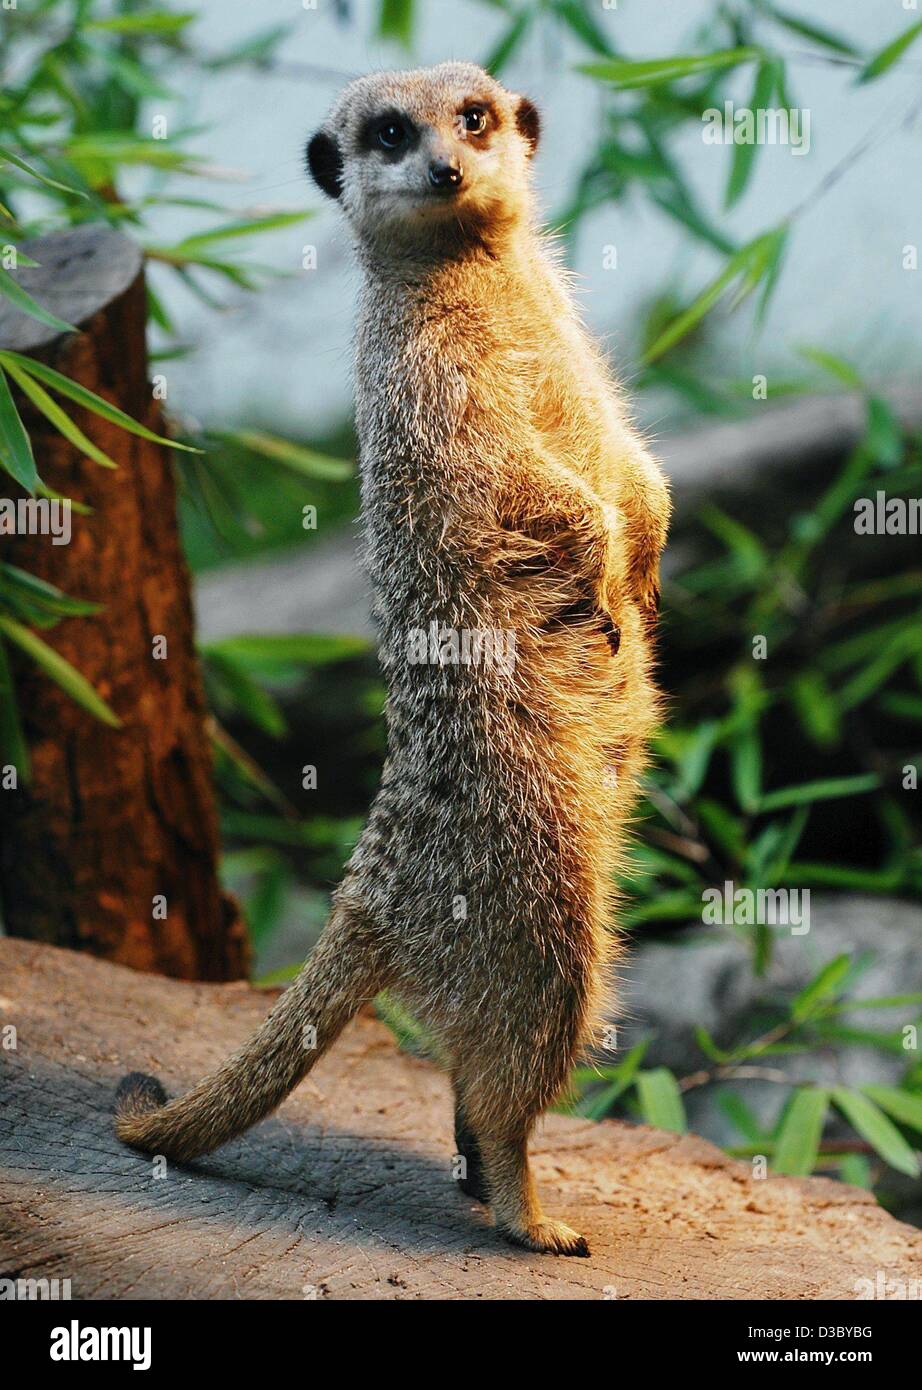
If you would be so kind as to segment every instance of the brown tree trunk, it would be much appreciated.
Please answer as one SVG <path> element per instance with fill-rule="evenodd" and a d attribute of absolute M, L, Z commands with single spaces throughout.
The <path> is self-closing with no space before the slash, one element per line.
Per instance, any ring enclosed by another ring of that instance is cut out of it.
<path fill-rule="evenodd" d="M 10 652 L 19 707 L 32 762 L 31 782 L 0 792 L 0 901 L 7 933 L 84 950 L 136 968 L 186 978 L 225 981 L 245 976 L 248 954 L 245 930 L 232 900 L 222 893 L 217 877 L 219 845 L 206 707 L 195 653 L 189 579 L 178 536 L 174 479 L 169 452 L 66 402 L 67 411 L 87 436 L 120 465 L 112 472 L 85 458 L 25 402 L 19 401 L 41 476 L 48 488 L 93 508 L 90 516 L 73 515 L 71 543 L 55 546 L 47 535 L 5 537 L 4 558 L 75 596 L 102 605 L 97 616 L 67 618 L 41 636 L 89 680 L 122 722 L 118 730 L 96 721 L 20 653 Z M 21 281 L 37 299 L 83 331 L 63 338 L 9 310 L 0 313 L 0 345 L 31 353 L 99 394 L 160 434 L 164 426 L 147 380 L 145 283 L 137 247 L 109 230 L 93 226 L 46 238 L 25 248 L 43 269 L 19 274 Z"/>

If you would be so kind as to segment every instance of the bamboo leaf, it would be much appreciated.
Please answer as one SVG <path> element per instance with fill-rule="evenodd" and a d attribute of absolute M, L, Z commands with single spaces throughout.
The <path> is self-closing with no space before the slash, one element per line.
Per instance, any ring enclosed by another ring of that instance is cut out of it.
<path fill-rule="evenodd" d="M 843 358 L 823 350 L 807 345 L 801 345 L 797 350 L 800 356 L 813 362 L 834 376 L 844 384 L 853 389 L 859 390 L 863 389 L 863 381 L 857 370 Z"/>
<path fill-rule="evenodd" d="M 857 56 L 858 50 L 853 44 L 827 29 L 794 15 L 771 6 L 769 12 L 776 21 L 791 32 L 812 40 L 829 49 L 842 55 Z"/>
<path fill-rule="evenodd" d="M 483 63 L 485 69 L 495 75 L 499 74 L 518 48 L 528 31 L 535 13 L 529 6 L 524 6 L 515 16 Z"/>
<path fill-rule="evenodd" d="M 78 331 L 75 327 L 59 318 L 41 306 L 19 283 L 8 271 L 0 266 L 0 293 L 10 301 L 21 312 L 63 333 L 70 333 Z"/>
<path fill-rule="evenodd" d="M 794 1176 L 807 1176 L 812 1172 L 817 1157 L 829 1101 L 828 1091 L 820 1088 L 806 1087 L 796 1091 L 784 1115 L 774 1148 L 772 1167 L 778 1173 Z"/>
<path fill-rule="evenodd" d="M 352 477 L 353 469 L 350 461 L 329 456 L 280 437 L 257 431 L 256 430 L 211 432 L 210 437 L 222 439 L 280 463 L 307 477 L 339 481 Z"/>
<path fill-rule="evenodd" d="M 117 464 L 88 438 L 44 389 L 14 362 L 7 360 L 4 364 L 6 369 L 26 396 L 31 400 L 36 407 L 63 436 L 83 453 L 101 466 L 112 469 L 117 468 Z"/>
<path fill-rule="evenodd" d="M 724 202 L 724 210 L 730 210 L 739 200 L 747 187 L 753 173 L 758 146 L 754 140 L 747 143 L 735 143 L 730 172 Z M 778 64 L 774 59 L 759 64 L 749 105 L 751 111 L 756 113 L 768 107 L 776 84 Z"/>
<path fill-rule="evenodd" d="M 869 1084 L 861 1088 L 863 1092 L 882 1109 L 899 1122 L 922 1133 L 922 1096 L 898 1088 L 875 1084 Z"/>
<path fill-rule="evenodd" d="M 213 243 L 247 236 L 296 224 L 316 215 L 313 210 L 305 209 L 304 211 L 280 212 L 257 218 L 239 220 L 219 226 L 183 239 L 173 250 L 182 255 Z"/>
<path fill-rule="evenodd" d="M 381 0 L 378 30 L 380 38 L 396 40 L 405 48 L 411 48 L 414 25 L 414 0 Z"/>
<path fill-rule="evenodd" d="M 834 994 L 849 972 L 851 959 L 848 953 L 843 953 L 829 961 L 809 984 L 796 997 L 792 1002 L 790 1012 L 792 1020 L 798 1023 L 804 1022 L 830 994 Z"/>
<path fill-rule="evenodd" d="M 0 466 L 31 495 L 35 493 L 39 480 L 30 442 L 16 408 L 4 372 L 0 368 Z"/>
<path fill-rule="evenodd" d="M 740 276 L 741 283 L 734 301 L 734 308 L 755 288 L 761 278 L 776 265 L 785 234 L 785 228 L 778 228 L 757 238 L 743 247 L 728 260 L 720 273 L 672 323 L 666 328 L 646 351 L 644 361 L 648 364 L 661 356 L 683 338 L 704 318 L 723 296 L 735 279 Z"/>
<path fill-rule="evenodd" d="M 911 1177 L 918 1177 L 920 1173 L 919 1161 L 913 1150 L 890 1120 L 868 1095 L 839 1086 L 832 1091 L 832 1098 L 837 1107 L 857 1131 L 891 1167 Z"/>
<path fill-rule="evenodd" d="M 38 636 L 11 618 L 0 616 L 0 633 L 27 653 L 55 683 L 59 685 L 77 704 L 101 722 L 114 728 L 122 728 L 122 723 L 85 677 Z"/>
<path fill-rule="evenodd" d="M 878 788 L 881 780 L 877 774 L 870 773 L 847 777 L 822 780 L 793 787 L 779 789 L 764 796 L 759 803 L 758 810 L 763 813 L 794 805 L 800 805 L 820 800 L 835 799 L 856 795 L 865 794 Z"/>
<path fill-rule="evenodd" d="M 89 196 L 85 192 L 51 178 L 40 171 L 12 152 L 8 147 L 0 146 L 0 159 L 14 166 L 49 187 L 85 199 Z"/>
<path fill-rule="evenodd" d="M 0 355 L 0 365 L 8 367 L 13 363 L 27 373 L 79 405 L 131 433 L 166 447 L 197 454 L 203 453 L 200 449 L 165 438 L 150 430 L 119 409 L 85 387 L 63 375 L 44 363 L 9 350 L 1 350 Z"/>
<path fill-rule="evenodd" d="M 638 61 L 614 59 L 577 65 L 577 70 L 587 75 L 623 88 L 632 88 L 656 85 L 714 70 L 731 68 L 761 58 L 761 49 L 750 47 L 738 47 L 706 54 L 685 55 Z"/>
<path fill-rule="evenodd" d="M 133 35 L 172 35 L 178 33 L 196 18 L 196 12 L 149 11 L 141 14 L 123 14 L 107 18 L 84 21 L 84 26 L 88 31 Z"/>
<path fill-rule="evenodd" d="M 751 815 L 760 807 L 762 758 L 760 740 L 755 732 L 746 731 L 737 735 L 731 746 L 731 773 L 735 796 L 741 809 Z"/>
<path fill-rule="evenodd" d="M 896 63 L 922 32 L 922 19 L 913 24 L 893 41 L 871 58 L 858 76 L 858 83 L 866 83 L 880 76 Z"/>
<path fill-rule="evenodd" d="M 686 1133 L 687 1125 L 682 1097 L 675 1076 L 665 1066 L 651 1070 L 640 1071 L 637 1076 L 637 1096 L 643 1118 L 648 1123 L 657 1127 L 679 1133 Z"/>

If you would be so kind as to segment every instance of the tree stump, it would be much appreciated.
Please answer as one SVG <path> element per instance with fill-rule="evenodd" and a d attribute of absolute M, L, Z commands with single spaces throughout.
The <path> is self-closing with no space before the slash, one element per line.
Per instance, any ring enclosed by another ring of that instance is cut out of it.
<path fill-rule="evenodd" d="M 273 1118 L 192 1168 L 166 1168 L 119 1145 L 112 1131 L 112 1098 L 117 1079 L 130 1068 L 157 1073 L 173 1093 L 185 1088 L 235 1047 L 265 1014 L 272 996 L 243 984 L 195 985 L 143 975 L 80 955 L 20 941 L 0 941 L 0 1278 L 69 1280 L 73 1299 L 673 1299 L 854 1300 L 883 1280 L 922 1280 L 922 1233 L 894 1220 L 865 1192 L 827 1179 L 753 1178 L 752 1169 L 700 1139 L 619 1123 L 549 1116 L 533 1144 L 536 1174 L 547 1208 L 587 1233 L 592 1258 L 568 1259 L 516 1250 L 499 1240 L 480 1206 L 463 1196 L 452 1181 L 452 1109 L 448 1079 L 423 1061 L 398 1053 L 388 1031 L 371 1016 L 360 1016 Z"/>
<path fill-rule="evenodd" d="M 246 974 L 248 941 L 234 904 L 222 894 L 217 878 L 218 832 L 205 704 L 195 652 L 189 579 L 178 537 L 174 476 L 168 451 L 65 402 L 79 428 L 119 465 L 117 472 L 100 467 L 60 436 L 28 402 L 19 402 L 44 484 L 92 508 L 90 516 L 73 515 L 71 543 L 55 546 L 47 534 L 5 537 L 3 558 L 75 596 L 102 605 L 98 615 L 65 619 L 43 636 L 93 684 L 121 720 L 121 729 L 109 728 L 81 710 L 40 670 L 11 651 L 17 695 L 32 762 L 32 782 L 0 793 L 0 898 L 7 933 L 83 949 L 124 964 L 186 978 L 229 980 Z M 18 280 L 38 301 L 82 331 L 63 337 L 0 301 L 0 346 L 32 354 L 105 398 L 159 434 L 164 425 L 147 380 L 145 283 L 140 249 L 127 238 L 95 224 L 40 239 L 24 247 L 41 268 L 19 270 Z"/>

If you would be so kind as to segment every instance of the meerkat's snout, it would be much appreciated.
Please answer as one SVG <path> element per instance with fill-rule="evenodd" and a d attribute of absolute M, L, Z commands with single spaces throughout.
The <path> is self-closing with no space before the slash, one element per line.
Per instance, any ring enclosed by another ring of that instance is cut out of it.
<path fill-rule="evenodd" d="M 461 186 L 464 180 L 464 170 L 459 158 L 452 157 L 447 159 L 440 158 L 432 161 L 429 166 L 428 179 L 431 186 L 441 193 L 452 193 L 457 191 Z"/>

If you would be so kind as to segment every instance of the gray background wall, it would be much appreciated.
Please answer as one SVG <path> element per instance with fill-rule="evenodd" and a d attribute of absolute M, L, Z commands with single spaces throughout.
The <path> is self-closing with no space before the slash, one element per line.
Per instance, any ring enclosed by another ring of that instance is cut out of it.
<path fill-rule="evenodd" d="M 203 17 L 193 32 L 202 48 L 218 50 L 274 24 L 294 21 L 295 30 L 279 52 L 285 63 L 311 65 L 311 72 L 218 73 L 183 94 L 182 108 L 154 102 L 150 109 L 211 127 L 190 143 L 212 162 L 247 172 L 247 182 L 201 183 L 200 192 L 237 207 L 311 207 L 319 210 L 314 220 L 260 239 L 250 258 L 297 275 L 256 298 L 217 286 L 231 308 L 212 314 L 173 285 L 168 296 L 182 307 L 183 336 L 201 347 L 193 357 L 167 365 L 171 407 L 224 424 L 255 419 L 306 437 L 338 422 L 349 409 L 349 338 L 356 279 L 338 215 L 302 177 L 303 140 L 321 120 L 340 82 L 350 74 L 409 62 L 401 48 L 373 37 L 376 3 L 352 0 L 352 22 L 338 23 L 334 0 L 317 0 L 313 11 L 292 0 L 205 0 Z M 765 371 L 784 374 L 797 343 L 810 342 L 858 359 L 879 380 L 918 369 L 922 274 L 901 269 L 902 246 L 922 242 L 922 182 L 918 152 L 920 132 L 898 129 L 899 117 L 922 88 L 922 42 L 888 78 L 856 89 L 853 71 L 807 60 L 808 43 L 775 30 L 778 46 L 791 57 L 788 81 L 796 102 L 810 108 L 812 149 L 803 157 L 779 147 L 761 149 L 751 188 L 723 225 L 742 240 L 774 224 L 809 194 L 870 128 L 881 122 L 882 138 L 873 151 L 796 223 L 786 266 L 761 341 L 751 346 L 747 311 L 715 322 L 714 381 Z M 638 314 L 645 301 L 671 283 L 688 291 L 702 287 L 720 260 L 636 196 L 589 218 L 581 229 L 575 253 L 587 319 L 607 340 L 623 374 L 632 376 Z M 532 94 L 544 111 L 545 135 L 536 171 L 543 208 L 562 208 L 592 138 L 600 106 L 597 86 L 571 69 L 582 53 L 558 42 L 559 30 L 539 21 L 504 80 Z M 621 0 L 615 11 L 596 10 L 619 50 L 634 58 L 683 52 L 712 6 L 704 0 Z M 482 59 L 506 24 L 501 12 L 476 0 L 419 0 L 419 35 L 414 61 L 429 63 L 452 57 Z M 787 9 L 833 27 L 873 52 L 918 18 L 898 0 L 790 0 Z M 704 144 L 697 130 L 689 129 L 679 151 L 703 202 L 718 220 L 731 150 Z M 157 238 L 164 241 L 202 226 L 204 214 L 165 209 L 158 215 Z M 745 104 L 753 78 L 747 69 L 729 80 L 728 93 Z M 302 246 L 317 245 L 318 269 L 300 271 Z M 603 270 L 602 247 L 617 244 L 619 269 Z"/>

